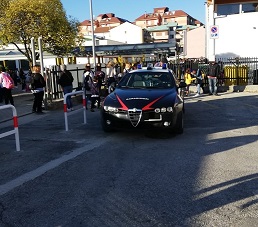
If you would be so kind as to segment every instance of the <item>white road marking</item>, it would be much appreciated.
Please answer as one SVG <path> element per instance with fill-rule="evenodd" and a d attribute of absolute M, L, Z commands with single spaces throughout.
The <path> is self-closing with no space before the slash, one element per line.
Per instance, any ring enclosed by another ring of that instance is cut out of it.
<path fill-rule="evenodd" d="M 100 146 L 110 140 L 109 136 L 108 138 L 103 138 L 100 142 L 99 140 L 94 143 L 90 144 L 87 144 L 86 146 L 77 149 L 68 154 L 56 159 L 51 161 L 36 169 L 20 176 L 15 179 L 8 182 L 2 185 L 0 185 L 0 195 L 3 195 L 7 193 L 15 188 L 44 174 L 48 171 L 53 169 L 59 166 L 65 162 L 75 158 L 80 155 L 84 153 Z"/>

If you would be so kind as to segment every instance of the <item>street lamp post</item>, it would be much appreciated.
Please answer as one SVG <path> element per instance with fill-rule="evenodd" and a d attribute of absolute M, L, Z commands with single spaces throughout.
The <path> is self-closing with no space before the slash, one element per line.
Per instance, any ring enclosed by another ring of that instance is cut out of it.
<path fill-rule="evenodd" d="M 89 0 L 90 9 L 91 21 L 92 38 L 92 46 L 93 58 L 93 62 L 94 72 L 96 69 L 96 61 L 95 46 L 95 39 L 94 30 L 93 17 L 92 2 L 92 0 Z"/>

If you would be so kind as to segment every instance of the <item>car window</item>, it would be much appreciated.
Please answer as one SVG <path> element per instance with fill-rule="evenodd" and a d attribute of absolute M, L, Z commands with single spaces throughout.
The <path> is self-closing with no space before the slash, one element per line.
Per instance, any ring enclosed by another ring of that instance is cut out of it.
<path fill-rule="evenodd" d="M 125 75 L 120 82 L 119 81 L 118 87 L 139 88 L 155 88 L 164 89 L 171 88 L 175 87 L 175 82 L 172 74 L 168 72 L 150 71 L 146 71 L 142 72 L 136 72 L 130 73 Z"/>

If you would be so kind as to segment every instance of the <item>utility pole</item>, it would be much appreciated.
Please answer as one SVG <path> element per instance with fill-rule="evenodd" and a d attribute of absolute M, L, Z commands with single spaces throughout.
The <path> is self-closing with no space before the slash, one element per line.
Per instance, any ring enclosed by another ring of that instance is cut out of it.
<path fill-rule="evenodd" d="M 92 38 L 92 45 L 93 59 L 93 63 L 94 71 L 96 71 L 96 61 L 95 46 L 95 39 L 94 30 L 93 15 L 92 4 L 92 0 L 89 0 L 90 8 L 91 22 Z"/>
<path fill-rule="evenodd" d="M 31 43 L 32 57 L 32 67 L 36 65 L 36 59 L 35 48 L 35 44 L 34 37 L 31 38 Z"/>

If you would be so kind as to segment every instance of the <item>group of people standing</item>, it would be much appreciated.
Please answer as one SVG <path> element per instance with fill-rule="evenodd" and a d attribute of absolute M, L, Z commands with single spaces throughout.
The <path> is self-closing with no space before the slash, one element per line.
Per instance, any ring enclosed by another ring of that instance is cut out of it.
<path fill-rule="evenodd" d="M 184 75 L 184 80 L 187 86 L 186 89 L 186 94 L 188 97 L 190 90 L 190 85 L 194 83 L 196 84 L 196 92 L 195 97 L 197 97 L 201 95 L 201 87 L 203 91 L 205 73 L 199 68 L 197 69 L 193 69 L 191 72 L 190 68 L 187 68 Z M 210 61 L 208 66 L 206 75 L 208 80 L 209 88 L 209 94 L 212 95 L 218 95 L 217 91 L 217 87 L 218 79 L 221 73 L 221 70 L 219 64 L 215 61 Z"/>
<path fill-rule="evenodd" d="M 101 100 L 101 96 L 106 96 L 109 90 L 109 87 L 114 83 L 118 82 L 122 77 L 124 75 L 133 69 L 135 69 L 135 66 L 130 63 L 126 63 L 124 68 L 122 72 L 121 68 L 117 65 L 110 61 L 110 62 L 107 63 L 106 68 L 106 74 L 102 69 L 101 65 L 99 62 L 96 66 L 96 70 L 95 72 L 91 70 L 91 65 L 88 63 L 86 64 L 85 69 L 83 73 L 82 79 L 83 87 L 85 91 L 86 101 L 87 99 L 86 105 L 86 109 L 89 101 L 90 101 L 90 111 L 94 112 L 96 107 L 100 109 Z M 108 88 L 103 90 L 101 89 L 103 85 L 107 87 Z"/>
<path fill-rule="evenodd" d="M 97 102 L 97 106 L 99 109 L 100 105 L 101 87 L 106 75 L 101 69 L 101 65 L 99 64 L 96 65 L 96 70 L 95 72 L 91 70 L 91 66 L 88 62 L 85 66 L 85 69 L 82 76 L 82 86 L 85 92 L 85 96 L 87 101 L 86 104 L 86 109 L 88 109 L 87 105 L 90 100 L 90 109 L 93 113 L 94 112 L 96 102 Z M 71 93 L 73 89 L 73 83 L 74 79 L 70 71 L 67 70 L 66 65 L 61 65 L 61 73 L 59 78 L 58 83 L 61 87 L 64 95 L 68 93 Z M 67 104 L 67 111 L 72 111 L 73 109 L 73 105 L 72 100 L 70 95 L 69 95 L 66 100 Z"/>
<path fill-rule="evenodd" d="M 37 65 L 32 67 L 32 72 L 30 75 L 30 89 L 34 96 L 34 98 L 32 108 L 32 112 L 41 113 L 42 113 L 42 108 L 44 93 L 44 88 L 46 84 L 44 77 L 41 75 L 40 70 L 40 66 Z M 17 85 L 15 81 L 11 75 L 7 72 L 6 73 L 6 69 L 4 66 L 0 65 L 0 102 L 5 101 L 5 104 L 9 104 L 14 105 L 14 100 L 12 94 L 12 89 Z"/>

